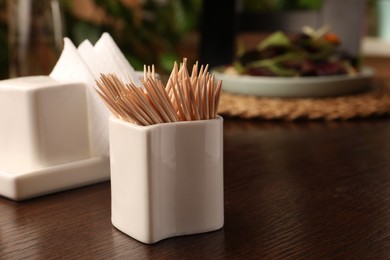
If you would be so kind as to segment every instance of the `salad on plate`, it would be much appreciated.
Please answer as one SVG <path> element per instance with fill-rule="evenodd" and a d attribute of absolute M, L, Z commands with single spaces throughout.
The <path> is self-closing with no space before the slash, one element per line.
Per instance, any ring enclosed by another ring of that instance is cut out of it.
<path fill-rule="evenodd" d="M 309 27 L 304 27 L 301 33 L 289 34 L 279 31 L 273 33 L 260 42 L 254 49 L 247 50 L 239 45 L 236 56 L 232 64 L 219 67 L 217 71 L 227 74 L 258 76 L 281 77 L 301 77 L 318 76 L 341 75 L 353 75 L 359 73 L 360 67 L 360 59 L 349 54 L 339 50 L 340 40 L 338 36 L 326 27 L 315 30 Z"/>

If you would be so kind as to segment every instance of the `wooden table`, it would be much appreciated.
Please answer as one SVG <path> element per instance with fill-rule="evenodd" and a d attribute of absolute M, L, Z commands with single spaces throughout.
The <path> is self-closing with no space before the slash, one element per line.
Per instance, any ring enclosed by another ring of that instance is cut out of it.
<path fill-rule="evenodd" d="M 0 197 L 0 259 L 209 259 L 331 259 L 335 258 L 388 259 L 390 255 L 390 119 L 383 118 L 336 122 L 298 122 L 294 123 L 259 121 L 245 121 L 225 119 L 224 128 L 225 223 L 224 228 L 215 232 L 167 239 L 152 245 L 146 245 L 136 241 L 114 228 L 110 221 L 110 184 L 107 182 L 20 202 L 14 202 Z M 388 61 L 374 60 L 369 60 L 374 64 L 390 65 Z M 385 77 L 386 71 L 381 65 L 380 75 Z"/>

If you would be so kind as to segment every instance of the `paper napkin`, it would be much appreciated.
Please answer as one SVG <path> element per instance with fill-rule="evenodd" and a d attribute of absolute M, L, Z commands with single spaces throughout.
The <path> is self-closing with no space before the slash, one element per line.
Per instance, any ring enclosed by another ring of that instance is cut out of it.
<path fill-rule="evenodd" d="M 126 81 L 130 78 L 137 86 L 143 86 L 134 69 L 127 60 L 113 39 L 108 33 L 104 33 L 94 46 L 87 40 L 81 43 L 77 48 L 70 39 L 64 37 L 64 48 L 61 55 L 50 76 L 55 79 L 61 81 L 83 82 L 87 87 L 88 93 L 89 123 L 91 150 L 92 155 L 97 156 L 109 156 L 108 124 L 108 120 L 110 113 L 94 89 L 96 85 L 95 80 L 99 77 L 101 73 L 116 73 L 122 80 Z"/>

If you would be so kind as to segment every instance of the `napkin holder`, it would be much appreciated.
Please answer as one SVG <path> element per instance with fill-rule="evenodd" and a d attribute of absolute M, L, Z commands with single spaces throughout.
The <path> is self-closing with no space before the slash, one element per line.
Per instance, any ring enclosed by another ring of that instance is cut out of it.
<path fill-rule="evenodd" d="M 94 183 L 109 179 L 109 157 L 92 156 L 90 145 L 86 86 L 81 83 L 62 83 L 47 76 L 31 76 L 0 81 L 0 195 L 15 200 L 22 200 L 50 193 Z"/>
<path fill-rule="evenodd" d="M 222 228 L 224 223 L 223 174 L 223 119 L 219 117 L 212 119 L 159 124 L 147 126 L 140 126 L 112 117 L 109 121 L 109 129 L 111 172 L 112 213 L 112 223 L 116 228 L 139 241 L 149 244 L 171 237 L 212 231 Z"/>

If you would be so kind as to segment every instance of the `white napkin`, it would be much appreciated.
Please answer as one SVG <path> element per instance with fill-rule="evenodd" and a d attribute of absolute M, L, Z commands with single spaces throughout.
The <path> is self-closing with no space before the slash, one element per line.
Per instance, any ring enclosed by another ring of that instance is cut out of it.
<path fill-rule="evenodd" d="M 77 52 L 91 72 L 93 77 L 96 79 L 100 76 L 100 73 L 107 73 L 107 69 L 109 68 L 106 63 L 100 62 L 95 62 L 100 60 L 100 55 L 95 51 L 94 47 L 90 42 L 89 40 L 84 40 L 77 48 Z"/>
<path fill-rule="evenodd" d="M 107 33 L 103 33 L 99 40 L 96 43 L 94 47 L 96 52 L 100 54 L 100 58 L 103 58 L 102 62 L 106 62 L 112 66 L 112 72 L 115 72 L 119 78 L 126 82 L 127 82 L 129 77 L 133 83 L 137 86 L 142 86 L 142 84 L 134 69 L 127 60 L 111 36 Z"/>
<path fill-rule="evenodd" d="M 89 121 L 91 152 L 93 156 L 109 156 L 108 124 L 109 112 L 105 105 L 98 95 L 95 90 L 96 85 L 95 80 L 99 78 L 101 73 L 116 73 L 123 81 L 127 82 L 129 78 L 138 86 L 143 86 L 136 73 L 112 38 L 108 33 L 104 33 L 94 47 L 87 39 L 76 48 L 70 39 L 64 37 L 64 48 L 61 55 L 50 76 L 57 80 L 67 82 L 81 82 L 87 85 L 88 93 L 88 101 Z"/>
<path fill-rule="evenodd" d="M 87 85 L 88 93 L 88 101 L 89 121 L 91 150 L 92 156 L 109 156 L 108 123 L 108 119 L 111 114 L 95 90 L 96 84 L 95 80 L 99 78 L 101 73 L 114 73 L 121 79 L 126 82 L 130 79 L 136 86 L 143 86 L 137 74 L 120 50 L 118 46 L 108 33 L 103 33 L 94 46 L 87 40 L 83 41 L 77 49 L 70 39 L 64 37 L 64 48 L 58 61 L 50 75 L 53 78 L 59 81 L 70 82 L 81 82 Z"/>
<path fill-rule="evenodd" d="M 109 156 L 108 131 L 108 124 L 109 112 L 94 89 L 95 83 L 95 78 L 90 69 L 86 64 L 70 39 L 66 38 L 64 40 L 64 48 L 58 61 L 50 75 L 51 77 L 60 81 L 68 82 L 70 81 L 83 83 L 87 85 L 88 101 L 89 134 L 91 149 L 91 154 L 94 156 Z"/>
<path fill-rule="evenodd" d="M 87 84 L 94 84 L 94 78 L 90 70 L 83 60 L 80 56 L 76 48 L 72 42 L 69 38 L 64 38 L 64 47 L 62 52 L 57 62 L 50 75 L 51 77 L 61 81 L 83 82 Z"/>

